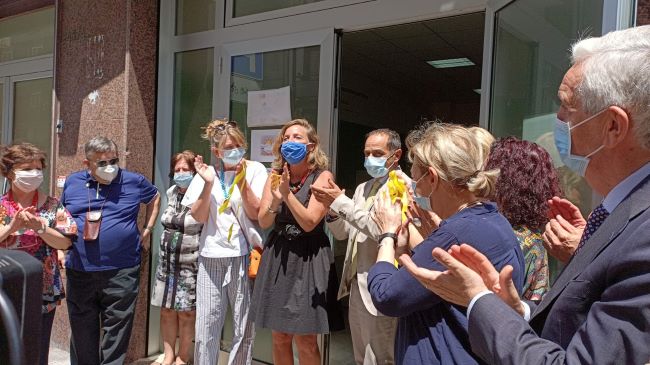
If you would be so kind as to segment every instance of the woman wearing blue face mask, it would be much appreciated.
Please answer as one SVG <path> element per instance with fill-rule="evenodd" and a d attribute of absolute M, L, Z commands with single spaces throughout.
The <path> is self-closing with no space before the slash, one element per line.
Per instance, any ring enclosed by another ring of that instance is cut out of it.
<path fill-rule="evenodd" d="M 195 153 L 187 150 L 173 156 L 171 160 L 171 169 L 173 173 L 173 184 L 167 191 L 167 199 L 168 205 L 161 217 L 161 222 L 164 229 L 160 243 L 159 259 L 156 271 L 155 282 L 153 286 L 151 304 L 155 306 L 161 307 L 160 328 L 164 349 L 164 358 L 153 364 L 184 364 L 189 360 L 194 332 L 196 297 L 196 283 L 198 268 L 198 260 L 199 238 L 203 225 L 195 220 L 187 207 L 180 204 L 196 171 L 194 167 Z M 179 351 L 175 352 L 177 336 L 179 340 Z"/>
<path fill-rule="evenodd" d="M 444 267 L 432 258 L 432 250 L 437 247 L 447 250 L 454 245 L 466 243 L 481 251 L 499 270 L 508 264 L 513 267 L 513 279 L 517 289 L 521 290 L 523 280 L 524 260 L 519 244 L 507 219 L 497 211 L 495 204 L 484 200 L 494 192 L 498 170 L 483 171 L 484 162 L 478 142 L 466 128 L 456 125 L 434 123 L 411 133 L 407 140 L 415 201 L 423 210 L 434 210 L 441 220 L 438 227 L 413 248 L 411 259 L 421 267 L 445 271 Z M 467 320 L 464 309 L 445 301 L 423 286 L 404 268 L 394 266 L 396 252 L 408 250 L 408 231 L 402 227 L 402 215 L 398 204 L 392 204 L 389 198 L 379 196 L 377 203 L 378 209 L 374 210 L 376 221 L 384 233 L 380 238 L 377 261 L 368 273 L 368 286 L 373 302 L 378 310 L 388 316 L 399 317 L 395 343 L 395 364 L 481 364 L 469 347 Z"/>
<path fill-rule="evenodd" d="M 261 245 L 261 233 L 256 223 L 263 189 L 268 173 L 261 163 L 243 159 L 246 148 L 246 138 L 235 122 L 224 120 L 214 120 L 206 126 L 203 138 L 210 142 L 215 164 L 211 165 L 204 163 L 202 156 L 197 156 L 194 163 L 198 176 L 193 179 L 182 202 L 183 206 L 190 206 L 193 217 L 204 225 L 199 242 L 200 246 L 198 262 L 196 320 L 194 364 L 200 365 L 215 364 L 218 358 L 221 337 L 228 306 L 233 314 L 233 345 L 228 364 L 251 364 L 254 328 L 248 320 L 252 284 L 248 277 L 248 256 L 253 245 Z"/>
<path fill-rule="evenodd" d="M 265 228 L 273 226 L 273 230 L 266 241 L 256 282 L 251 309 L 256 326 L 272 330 L 274 364 L 293 364 L 293 353 L 292 344 L 295 339 L 300 365 L 320 364 L 320 353 L 316 339 L 317 335 L 343 329 L 343 319 L 336 299 L 337 279 L 329 240 L 324 230 L 324 218 L 328 209 L 311 195 L 310 185 L 325 185 L 329 179 L 333 179 L 331 172 L 327 171 L 328 159 L 320 148 L 318 135 L 313 127 L 305 119 L 296 119 L 284 125 L 276 140 L 274 147 L 275 160 L 273 166 L 276 171 L 266 182 L 259 215 L 259 224 Z"/>

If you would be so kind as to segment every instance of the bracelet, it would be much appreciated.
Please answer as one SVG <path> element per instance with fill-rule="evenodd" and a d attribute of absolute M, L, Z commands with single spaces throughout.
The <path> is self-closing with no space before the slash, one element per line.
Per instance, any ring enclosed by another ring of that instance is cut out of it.
<path fill-rule="evenodd" d="M 394 245 L 397 241 L 397 234 L 391 232 L 387 232 L 381 234 L 378 239 L 378 247 L 381 247 L 382 245 L 382 241 L 386 238 L 392 238 Z"/>
<path fill-rule="evenodd" d="M 153 230 L 153 226 L 145 226 L 143 229 L 143 231 L 146 230 L 152 231 Z"/>
<path fill-rule="evenodd" d="M 279 207 L 278 210 L 275 210 L 271 209 L 271 205 L 269 205 L 267 209 L 268 212 L 272 214 L 278 214 L 279 212 Z"/>

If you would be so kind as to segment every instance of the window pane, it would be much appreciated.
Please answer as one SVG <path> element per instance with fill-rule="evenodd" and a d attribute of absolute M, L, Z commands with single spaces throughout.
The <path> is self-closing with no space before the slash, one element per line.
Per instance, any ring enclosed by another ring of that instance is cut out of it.
<path fill-rule="evenodd" d="M 51 159 L 52 98 L 52 77 L 32 80 L 15 82 L 14 87 L 13 130 L 13 143 L 26 142 L 32 143 L 47 153 L 48 159 Z M 49 185 L 49 173 L 45 173 L 43 186 L 45 190 Z M 39 131 L 37 134 L 33 131 Z"/>
<path fill-rule="evenodd" d="M 233 3 L 233 12 L 232 16 L 233 18 L 266 12 L 276 10 L 307 4 L 318 2 L 324 0 L 267 0 L 263 1 L 257 0 L 231 0 Z"/>
<path fill-rule="evenodd" d="M 176 0 L 176 35 L 180 35 L 204 31 L 215 29 L 215 20 L 216 0 Z"/>
<path fill-rule="evenodd" d="M 174 81 L 174 94 L 172 140 L 172 154 L 188 149 L 204 156 L 209 161 L 210 151 L 208 142 L 201 139 L 202 129 L 212 118 L 213 78 L 214 58 L 212 48 L 175 53 Z"/>
<path fill-rule="evenodd" d="M 54 34 L 54 25 L 55 15 L 53 7 L 43 9 L 33 12 L 27 14 L 0 20 L 0 62 L 4 62 L 43 55 L 49 54 L 53 54 Z"/>
<path fill-rule="evenodd" d="M 240 127 L 250 143 L 250 131 L 247 125 L 248 92 L 251 91 L 282 88 L 288 86 L 290 87 L 291 118 L 304 118 L 317 127 L 319 69 L 320 65 L 320 46 L 314 46 L 308 47 L 236 56 L 231 58 L 231 71 L 230 118 L 238 122 Z"/>
<path fill-rule="evenodd" d="M 592 193 L 584 179 L 569 170 L 564 166 L 554 145 L 553 131 L 555 120 L 555 114 L 558 108 L 557 91 L 564 74 L 569 67 L 568 51 L 572 42 L 581 37 L 589 35 L 596 36 L 601 35 L 602 13 L 602 2 L 583 0 L 552 2 L 529 0 L 518 0 L 497 13 L 496 20 L 490 124 L 492 132 L 498 137 L 512 135 L 536 142 L 548 150 L 551 155 L 558 170 L 563 190 L 567 198 L 579 205 L 584 214 L 588 213 L 592 206 Z"/>

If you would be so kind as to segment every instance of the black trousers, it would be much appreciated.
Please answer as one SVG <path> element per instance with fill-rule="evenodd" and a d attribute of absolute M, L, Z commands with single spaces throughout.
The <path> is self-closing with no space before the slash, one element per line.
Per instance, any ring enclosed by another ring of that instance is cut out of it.
<path fill-rule="evenodd" d="M 83 272 L 67 269 L 67 292 L 66 296 L 71 329 L 71 338 L 70 353 L 72 365 L 120 365 L 124 363 L 131 333 L 138 290 L 140 265 L 129 268 L 96 272 Z"/>

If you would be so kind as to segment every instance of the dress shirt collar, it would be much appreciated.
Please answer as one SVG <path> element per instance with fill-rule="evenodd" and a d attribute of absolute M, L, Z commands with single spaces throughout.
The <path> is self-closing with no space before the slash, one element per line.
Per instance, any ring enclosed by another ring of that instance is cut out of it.
<path fill-rule="evenodd" d="M 617 206 L 631 193 L 633 189 L 641 183 L 644 179 L 650 175 L 650 162 L 631 174 L 614 187 L 606 196 L 602 203 L 607 212 L 612 213 Z"/>

